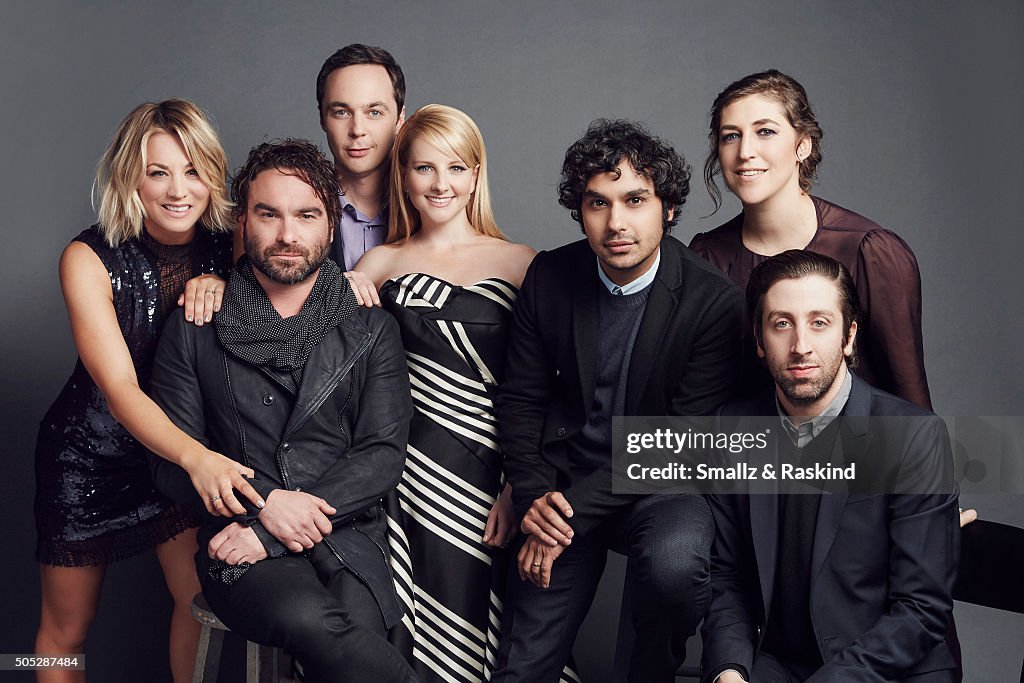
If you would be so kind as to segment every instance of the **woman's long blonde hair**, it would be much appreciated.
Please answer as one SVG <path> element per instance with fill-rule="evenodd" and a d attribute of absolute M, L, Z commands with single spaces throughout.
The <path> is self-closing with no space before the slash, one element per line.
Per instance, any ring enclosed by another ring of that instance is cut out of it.
<path fill-rule="evenodd" d="M 227 157 L 206 115 L 195 105 L 185 100 L 171 99 L 156 103 L 145 103 L 135 108 L 121 123 L 98 164 L 93 189 L 99 200 L 98 218 L 100 231 L 110 246 L 115 247 L 121 242 L 141 235 L 145 213 L 138 191 L 144 177 L 147 164 L 146 149 L 149 138 L 155 133 L 164 132 L 175 136 L 182 144 L 189 160 L 210 192 L 209 204 L 199 220 L 208 230 L 220 232 L 228 230 L 230 205 L 226 192 Z"/>
<path fill-rule="evenodd" d="M 476 231 L 484 235 L 501 239 L 507 239 L 495 222 L 490 200 L 487 172 L 486 150 L 482 135 L 473 120 L 462 111 L 445 105 L 430 104 L 421 108 L 404 123 L 397 136 L 392 160 L 388 195 L 389 203 L 388 243 L 405 241 L 420 228 L 420 216 L 405 192 L 405 174 L 411 143 L 421 137 L 443 152 L 458 158 L 470 168 L 478 167 L 475 190 L 466 209 L 469 222 Z"/>

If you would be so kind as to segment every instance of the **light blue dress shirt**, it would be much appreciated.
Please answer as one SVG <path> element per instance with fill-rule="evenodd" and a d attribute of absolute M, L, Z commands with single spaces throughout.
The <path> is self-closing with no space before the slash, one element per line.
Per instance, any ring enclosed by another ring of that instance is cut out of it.
<path fill-rule="evenodd" d="M 655 262 L 644 274 L 632 281 L 622 286 L 618 285 L 611 281 L 605 273 L 602 267 L 599 259 L 596 260 L 598 273 L 600 280 L 613 295 L 629 295 L 642 290 L 650 285 L 656 277 L 658 269 L 660 265 L 660 248 L 659 246 Z"/>

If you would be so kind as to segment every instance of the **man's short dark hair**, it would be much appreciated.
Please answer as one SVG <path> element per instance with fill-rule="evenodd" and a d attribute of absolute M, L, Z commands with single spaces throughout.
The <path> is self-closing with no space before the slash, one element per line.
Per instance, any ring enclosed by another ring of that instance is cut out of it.
<path fill-rule="evenodd" d="M 838 292 L 843 322 L 843 341 L 847 340 L 852 323 L 859 320 L 860 312 L 858 294 L 849 271 L 839 262 L 829 257 L 812 251 L 792 249 L 769 258 L 756 266 L 751 273 L 746 290 L 746 305 L 752 321 L 758 345 L 763 348 L 762 329 L 763 303 L 767 291 L 777 282 L 784 279 L 799 279 L 814 275 L 820 276 L 834 283 Z M 855 365 L 856 354 L 856 348 L 850 360 L 851 367 Z"/>
<path fill-rule="evenodd" d="M 323 112 L 322 106 L 326 81 L 330 74 L 335 70 L 349 66 L 362 64 L 377 65 L 384 67 L 388 74 L 392 83 L 397 107 L 396 116 L 400 115 L 405 101 L 405 81 L 403 71 L 389 52 L 383 48 L 357 44 L 351 44 L 336 51 L 323 63 L 316 81 L 316 95 L 318 111 Z"/>
<path fill-rule="evenodd" d="M 619 166 L 625 158 L 638 174 L 650 180 L 663 207 L 663 232 L 668 235 L 678 218 L 689 191 L 690 170 L 684 158 L 668 143 L 652 134 L 641 124 L 627 120 L 598 119 L 592 122 L 583 136 L 569 147 L 565 156 L 558 188 L 560 204 L 570 210 L 572 218 L 582 225 L 581 208 L 587 183 L 594 174 L 609 172 L 620 173 Z"/>
<path fill-rule="evenodd" d="M 334 226 L 339 223 L 341 215 L 339 191 L 333 165 L 313 143 L 305 140 L 289 138 L 262 143 L 251 149 L 244 165 L 237 170 L 232 181 L 231 194 L 233 218 L 237 221 L 247 212 L 250 184 L 261 172 L 272 169 L 297 177 L 310 186 L 324 205 L 329 225 Z"/>

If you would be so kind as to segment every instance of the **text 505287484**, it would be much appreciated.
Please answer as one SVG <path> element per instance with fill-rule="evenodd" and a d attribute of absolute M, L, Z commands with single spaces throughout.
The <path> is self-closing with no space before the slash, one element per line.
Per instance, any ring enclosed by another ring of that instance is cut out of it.
<path fill-rule="evenodd" d="M 49 656 L 6 654 L 0 654 L 0 671 L 32 670 L 39 669 L 52 669 L 85 670 L 85 659 L 83 654 L 73 654 Z"/>

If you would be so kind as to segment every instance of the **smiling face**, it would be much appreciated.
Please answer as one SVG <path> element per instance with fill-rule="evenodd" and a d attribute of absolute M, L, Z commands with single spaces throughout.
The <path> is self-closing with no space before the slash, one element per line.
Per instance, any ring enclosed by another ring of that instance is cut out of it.
<path fill-rule="evenodd" d="M 250 259 L 259 279 L 261 275 L 275 283 L 288 285 L 302 282 L 315 275 L 329 253 L 333 232 L 330 228 L 324 205 L 311 186 L 298 177 L 274 169 L 260 172 L 249 186 L 247 210 L 241 220 L 246 254 Z"/>
<path fill-rule="evenodd" d="M 651 180 L 638 174 L 625 157 L 618 164 L 619 173 L 611 172 L 598 173 L 590 177 L 584 191 L 580 214 L 587 239 L 608 278 L 619 285 L 625 285 L 644 274 L 655 262 L 663 235 L 663 206 Z M 667 216 L 670 221 L 673 213 L 670 209 Z"/>
<path fill-rule="evenodd" d="M 160 131 L 152 134 L 146 143 L 145 174 L 138 190 L 145 216 L 144 221 L 147 230 L 152 238 L 164 244 L 181 244 L 189 242 L 193 238 L 195 226 L 209 204 L 210 191 L 189 159 L 180 141 L 176 136 Z"/>
<path fill-rule="evenodd" d="M 357 178 L 385 171 L 397 132 L 404 120 L 404 110 L 398 110 L 392 83 L 385 67 L 375 64 L 357 64 L 334 70 L 326 79 L 321 114 L 321 127 L 326 133 L 339 175 Z"/>
<path fill-rule="evenodd" d="M 758 205 L 781 195 L 797 196 L 802 192 L 800 188 L 799 163 L 811 152 L 811 142 L 807 136 L 800 136 L 789 122 L 785 110 L 779 102 L 765 95 L 755 94 L 739 98 L 723 108 L 718 143 L 718 157 L 725 183 L 745 206 Z"/>
<path fill-rule="evenodd" d="M 764 359 L 776 384 L 779 400 L 790 415 L 814 416 L 821 413 L 838 391 L 845 373 L 845 359 L 852 355 L 857 328 L 856 322 L 852 322 L 849 330 L 845 330 L 839 291 L 834 282 L 818 274 L 795 279 L 781 279 L 771 286 L 764 295 L 761 334 L 757 354 Z"/>
<path fill-rule="evenodd" d="M 410 202 L 417 211 L 423 224 L 442 225 L 455 220 L 469 220 L 466 210 L 475 189 L 478 167 L 471 167 L 463 160 L 439 149 L 421 136 L 412 141 L 408 150 L 408 159 L 404 171 L 404 183 Z"/>

